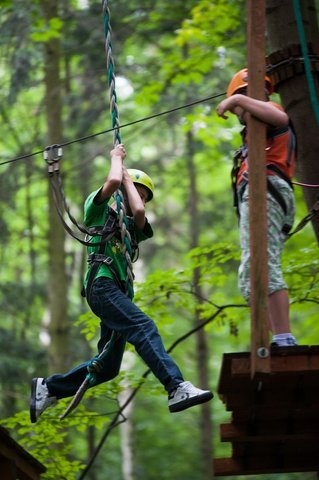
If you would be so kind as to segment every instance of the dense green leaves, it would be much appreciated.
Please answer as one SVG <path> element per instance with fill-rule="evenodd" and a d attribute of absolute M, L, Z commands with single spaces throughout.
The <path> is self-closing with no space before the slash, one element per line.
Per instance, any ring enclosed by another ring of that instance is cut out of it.
<path fill-rule="evenodd" d="M 179 1 L 121 0 L 110 4 L 119 111 L 122 124 L 179 107 L 175 112 L 123 128 L 121 134 L 128 153 L 127 165 L 148 171 L 155 183 L 154 201 L 148 205 L 148 217 L 154 227 L 155 237 L 141 246 L 140 257 L 136 265 L 136 301 L 157 323 L 165 343 L 189 380 L 197 382 L 194 313 L 199 311 L 199 325 L 205 329 L 209 345 L 210 384 L 215 391 L 223 352 L 250 349 L 249 310 L 237 290 L 237 271 L 239 260 L 239 241 L 229 176 L 232 154 L 240 142 L 239 127 L 233 117 L 226 122 L 215 115 L 215 106 L 225 92 L 230 75 L 245 64 L 245 2 L 196 0 Z M 134 359 L 132 368 L 123 370 L 116 380 L 88 391 L 81 406 L 62 423 L 59 419 L 70 399 L 49 410 L 35 426 L 28 419 L 29 383 L 34 375 L 47 375 L 48 311 L 48 244 L 54 247 L 54 238 L 47 238 L 49 224 L 46 165 L 41 154 L 7 163 L 9 159 L 41 150 L 46 146 L 47 125 L 45 120 L 43 75 L 44 67 L 43 47 L 50 40 L 58 38 L 61 43 L 61 61 L 64 137 L 56 141 L 63 143 L 107 129 L 111 124 L 105 62 L 103 20 L 99 2 L 60 2 L 60 16 L 47 23 L 39 1 L 25 2 L 10 0 L 2 3 L 0 51 L 0 115 L 2 122 L 0 170 L 0 254 L 1 262 L 0 319 L 1 401 L 4 423 L 25 448 L 48 467 L 47 479 L 75 479 L 90 456 L 87 446 L 92 426 L 96 428 L 90 454 L 118 411 L 117 394 L 138 387 L 133 414 L 134 464 L 136 478 L 145 480 L 202 479 L 199 422 L 197 409 L 173 418 L 167 413 L 166 394 L 129 345 L 128 350 Z M 309 226 L 288 241 L 284 255 L 285 275 L 291 291 L 293 331 L 300 343 L 317 343 L 317 306 L 319 299 L 317 249 Z M 112 132 L 68 145 L 63 150 L 61 173 L 66 196 L 73 215 L 81 222 L 83 200 L 90 191 L 99 187 L 107 175 L 112 144 Z M 69 309 L 66 322 L 72 333 L 71 364 L 82 362 L 95 353 L 99 322 L 79 296 L 85 266 L 82 247 L 69 237 L 64 250 L 69 280 Z M 105 480 L 105 471 L 112 480 L 122 479 L 120 433 L 117 427 L 110 434 L 93 468 L 95 480 Z M 217 457 L 224 455 L 228 447 L 219 441 L 217 424 L 229 417 L 217 395 L 212 404 L 215 425 L 214 442 Z M 192 180 L 196 183 L 198 246 L 192 250 L 190 239 L 193 234 L 190 210 L 193 201 Z M 194 287 L 194 269 L 200 269 L 201 304 Z M 299 220 L 306 212 L 300 191 L 296 189 Z M 185 106 L 205 97 L 216 97 L 193 106 Z M 189 154 L 188 133 L 193 137 L 193 152 Z M 141 387 L 140 382 L 143 375 L 147 378 Z M 190 155 L 195 171 L 190 170 Z M 267 480 L 277 477 L 269 474 Z"/>

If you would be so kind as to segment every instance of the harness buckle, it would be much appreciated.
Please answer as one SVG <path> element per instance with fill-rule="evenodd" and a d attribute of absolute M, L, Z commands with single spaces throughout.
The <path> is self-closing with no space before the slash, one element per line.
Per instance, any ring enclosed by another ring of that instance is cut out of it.
<path fill-rule="evenodd" d="M 103 263 L 108 266 L 109 266 L 112 264 L 113 260 L 111 257 L 103 255 L 104 254 L 97 254 L 93 252 L 89 254 L 87 261 L 88 264 L 90 265 L 95 262 L 102 263 Z"/>
<path fill-rule="evenodd" d="M 112 264 L 113 260 L 111 257 L 105 257 L 105 259 L 101 262 L 107 265 L 108 266 Z"/>
<path fill-rule="evenodd" d="M 94 260 L 94 255 L 96 254 L 92 253 L 91 253 L 88 255 L 87 262 L 90 266 L 93 262 Z"/>

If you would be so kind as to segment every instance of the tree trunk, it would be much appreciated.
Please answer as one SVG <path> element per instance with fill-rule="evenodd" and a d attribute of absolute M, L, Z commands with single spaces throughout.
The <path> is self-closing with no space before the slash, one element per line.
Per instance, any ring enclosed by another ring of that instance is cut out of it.
<path fill-rule="evenodd" d="M 126 417 L 126 421 L 120 425 L 122 461 L 122 472 L 123 480 L 134 480 L 134 468 L 133 461 L 134 457 L 133 452 L 133 423 L 132 419 L 134 408 L 134 400 L 132 400 L 123 411 L 123 415 Z M 119 393 L 118 397 L 120 405 L 124 405 L 132 393 L 132 390 L 127 382 L 124 378 L 121 384 L 125 389 Z M 122 365 L 124 370 L 128 371 L 132 370 L 135 362 L 135 355 L 128 351 L 126 351 L 124 357 Z"/>
<path fill-rule="evenodd" d="M 198 195 L 196 185 L 196 169 L 194 163 L 195 146 L 192 132 L 187 132 L 187 161 L 188 173 L 190 181 L 190 203 L 189 207 L 190 215 L 190 248 L 198 247 L 199 243 L 199 228 Z M 201 432 L 202 478 L 204 480 L 211 480 L 213 477 L 213 445 L 212 441 L 213 435 L 213 427 L 211 417 L 211 408 L 210 403 L 204 403 L 201 408 L 200 421 Z M 209 355 L 206 335 L 205 330 L 201 329 L 196 333 L 197 357 L 197 361 L 199 377 L 199 387 L 205 389 L 209 389 L 209 376 L 208 365 Z M 199 268 L 196 268 L 193 273 L 193 281 L 196 298 L 199 306 L 202 302 L 203 295 L 200 283 L 200 279 L 201 273 Z M 195 327 L 200 321 L 200 307 L 195 311 Z"/>
<path fill-rule="evenodd" d="M 49 267 L 48 296 L 50 317 L 49 330 L 50 339 L 49 354 L 49 371 L 54 372 L 60 372 L 65 370 L 68 363 L 69 341 L 69 331 L 67 323 L 67 293 L 68 289 L 65 264 L 65 232 L 57 214 L 50 190 L 48 196 L 49 211 L 48 248 L 48 263 Z M 60 43 L 59 38 L 51 38 L 45 45 L 45 98 L 48 132 L 47 139 L 49 145 L 62 142 L 62 120 L 60 66 Z M 45 21 L 49 22 L 53 17 L 58 17 L 59 1 L 53 0 L 43 0 L 42 5 Z"/>
<path fill-rule="evenodd" d="M 276 87 L 281 98 L 282 104 L 292 121 L 297 134 L 298 150 L 297 168 L 296 175 L 300 182 L 310 184 L 319 184 L 319 166 L 318 162 L 319 148 L 318 121 L 315 116 L 314 106 L 311 101 L 306 74 L 302 71 L 278 83 Z M 270 49 L 270 56 L 275 52 L 281 51 L 289 46 L 300 43 L 293 2 L 289 0 L 266 0 L 266 15 L 268 42 Z M 308 47 L 312 43 L 312 50 L 319 54 L 319 38 L 316 9 L 314 0 L 301 0 L 300 4 L 303 26 Z M 308 208 L 312 207 L 317 199 L 318 190 L 313 188 L 304 188 L 304 197 Z M 319 240 L 319 216 L 312 221 L 317 240 Z M 312 75 L 317 96 L 319 97 L 318 73 Z M 294 62 L 296 68 L 301 68 L 302 63 Z"/>

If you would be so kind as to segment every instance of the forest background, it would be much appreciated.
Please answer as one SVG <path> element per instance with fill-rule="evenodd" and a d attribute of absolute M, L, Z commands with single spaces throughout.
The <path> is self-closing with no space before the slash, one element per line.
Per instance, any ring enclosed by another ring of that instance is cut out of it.
<path fill-rule="evenodd" d="M 232 155 L 240 143 L 240 127 L 231 114 L 227 122 L 217 117 L 215 107 L 224 95 L 229 78 L 246 63 L 246 21 L 244 0 L 124 1 L 109 2 L 120 124 L 133 124 L 120 130 L 127 152 L 126 166 L 146 170 L 155 182 L 155 198 L 147 207 L 147 215 L 155 231 L 155 237 L 143 245 L 136 265 L 136 303 L 156 321 L 165 343 L 187 378 L 196 384 L 211 387 L 216 394 L 212 403 L 175 415 L 168 414 L 166 393 L 129 346 L 119 379 L 88 392 L 81 405 L 62 422 L 58 419 L 70 400 L 46 412 L 35 426 L 30 423 L 28 410 L 31 378 L 65 370 L 95 355 L 99 324 L 80 294 L 86 263 L 85 248 L 65 232 L 56 213 L 50 189 L 46 163 L 41 152 L 47 145 L 66 143 L 60 165 L 64 191 L 72 213 L 81 223 L 84 198 L 102 184 L 108 172 L 110 151 L 113 144 L 113 132 L 100 133 L 111 128 L 102 13 L 100 1 L 74 1 L 5 1 L 1 1 L 0 75 L 1 80 L 0 231 L 1 280 L 0 299 L 0 401 L 2 422 L 22 445 L 48 468 L 44 479 L 77 479 L 94 454 L 120 405 L 137 386 L 138 390 L 124 414 L 127 420 L 109 432 L 85 477 L 92 480 L 153 480 L 201 480 L 212 478 L 212 457 L 228 456 L 230 447 L 219 440 L 219 424 L 230 418 L 216 392 L 223 352 L 250 351 L 250 326 L 249 311 L 237 290 L 237 271 L 239 259 L 239 240 L 230 182 Z M 292 327 L 299 344 L 318 344 L 317 306 L 319 299 L 317 242 L 310 224 L 287 242 L 283 258 L 285 276 L 290 290 Z M 307 212 L 301 189 L 296 187 L 297 223 Z M 313 474 L 266 475 L 267 479 L 315 479 Z"/>

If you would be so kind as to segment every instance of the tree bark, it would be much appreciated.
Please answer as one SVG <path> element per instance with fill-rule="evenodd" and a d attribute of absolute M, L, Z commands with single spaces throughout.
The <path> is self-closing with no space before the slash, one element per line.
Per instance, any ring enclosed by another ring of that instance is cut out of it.
<path fill-rule="evenodd" d="M 318 124 L 310 97 L 306 74 L 303 72 L 279 83 L 277 87 L 283 106 L 293 123 L 297 135 L 298 151 L 296 177 L 303 183 L 319 185 L 319 166 L 318 162 L 319 152 L 319 145 Z M 266 16 L 268 43 L 270 48 L 270 54 L 276 52 L 294 44 L 300 44 L 293 2 L 289 0 L 266 0 Z M 315 52 L 319 53 L 319 36 L 316 9 L 314 0 L 301 0 L 300 4 L 303 24 L 307 43 L 311 43 Z M 309 210 L 317 200 L 318 189 L 304 187 L 303 192 L 306 203 Z M 313 219 L 313 227 L 317 240 L 319 240 L 319 216 Z M 316 73 L 313 78 L 317 95 L 319 98 L 319 89 L 318 74 Z"/>
<path fill-rule="evenodd" d="M 134 480 L 134 463 L 133 440 L 133 423 L 132 418 L 134 410 L 134 400 L 132 400 L 123 411 L 123 415 L 126 417 L 126 421 L 120 425 L 121 444 L 122 460 L 122 472 L 123 480 Z M 118 397 L 120 405 L 124 405 L 132 393 L 132 388 L 130 388 L 128 383 L 124 378 L 121 384 L 125 389 L 119 393 Z M 135 362 L 135 357 L 133 353 L 127 351 L 124 356 L 123 363 L 123 368 L 126 372 L 132 370 Z"/>
<path fill-rule="evenodd" d="M 65 232 L 56 211 L 50 190 L 48 196 L 49 211 L 48 246 L 48 263 L 49 267 L 48 294 L 50 320 L 48 329 L 50 338 L 49 353 L 49 367 L 50 373 L 64 371 L 68 363 L 69 341 L 69 330 L 67 322 L 67 299 L 68 285 L 66 273 Z M 61 89 L 60 70 L 60 38 L 51 38 L 45 45 L 45 100 L 48 132 L 47 139 L 49 145 L 61 143 L 63 138 Z M 48 23 L 52 18 L 58 17 L 59 1 L 53 0 L 43 0 L 42 5 L 44 17 Z"/>
<path fill-rule="evenodd" d="M 196 184 L 196 170 L 194 162 L 195 148 L 192 132 L 188 132 L 186 137 L 187 147 L 187 164 L 190 183 L 189 193 L 190 195 L 189 205 L 190 217 L 190 248 L 198 247 L 199 243 L 199 227 L 198 196 Z M 212 459 L 213 455 L 213 428 L 210 403 L 205 403 L 201 406 L 200 415 L 201 446 L 202 462 L 202 480 L 210 480 L 213 478 L 213 463 Z M 209 389 L 209 375 L 208 364 L 209 356 L 206 333 L 203 329 L 199 329 L 196 335 L 196 346 L 197 360 L 199 379 L 199 387 L 205 389 Z M 193 282 L 195 295 L 199 307 L 202 302 L 203 294 L 200 282 L 201 272 L 199 268 L 195 268 L 193 274 Z M 195 310 L 195 319 L 194 317 L 195 327 L 200 321 L 200 307 Z"/>

